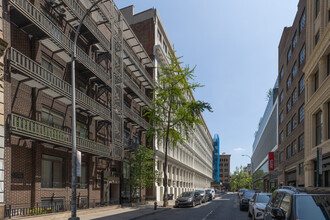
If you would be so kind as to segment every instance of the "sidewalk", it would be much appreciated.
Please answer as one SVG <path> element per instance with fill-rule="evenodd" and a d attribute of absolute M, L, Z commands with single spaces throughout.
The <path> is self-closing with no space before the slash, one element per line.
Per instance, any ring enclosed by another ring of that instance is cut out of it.
<path fill-rule="evenodd" d="M 141 205 L 134 207 L 125 207 L 123 209 L 120 205 L 105 207 L 97 208 L 82 210 L 78 210 L 77 215 L 82 220 L 88 220 L 92 219 L 101 220 L 112 219 L 116 220 L 127 219 L 131 220 L 136 219 L 143 219 L 144 217 L 169 210 L 174 206 L 169 203 L 169 206 L 165 208 L 158 206 L 157 210 L 154 210 L 154 205 L 150 203 L 146 205 Z M 10 219 L 23 220 L 27 220 L 31 219 L 36 220 L 54 220 L 67 219 L 71 216 L 71 212 L 66 212 L 58 213 L 43 215 L 26 216 L 18 217 L 14 217 Z"/>

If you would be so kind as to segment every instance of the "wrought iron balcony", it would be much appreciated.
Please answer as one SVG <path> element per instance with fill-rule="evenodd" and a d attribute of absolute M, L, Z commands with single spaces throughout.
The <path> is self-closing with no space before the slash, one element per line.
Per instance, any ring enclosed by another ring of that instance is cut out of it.
<path fill-rule="evenodd" d="M 39 28 L 46 34 L 48 35 L 53 43 L 61 48 L 65 49 L 70 56 L 73 49 L 73 41 L 69 37 L 64 34 L 60 28 L 56 25 L 45 15 L 41 12 L 32 4 L 27 0 L 9 0 L 9 3 L 17 10 L 33 23 L 35 25 Z M 77 47 L 77 60 L 81 63 L 88 69 L 96 76 L 100 79 L 106 84 L 111 87 L 110 76 L 105 70 L 85 53 L 81 48 Z"/>
<path fill-rule="evenodd" d="M 110 47 L 111 49 L 111 44 L 110 42 L 103 34 L 98 28 L 89 15 L 87 15 L 84 20 L 83 23 L 97 39 L 107 51 L 111 53 Z M 80 20 L 83 18 L 86 12 L 78 3 L 77 0 L 60 0 L 68 7 L 71 14 L 74 13 L 75 16 Z"/>
<path fill-rule="evenodd" d="M 23 54 L 14 48 L 10 48 L 9 53 L 10 65 L 27 76 L 35 81 L 35 83 L 30 83 L 37 87 L 43 87 L 50 88 L 51 92 L 44 90 L 44 92 L 50 95 L 55 96 L 64 96 L 58 100 L 60 100 L 68 104 L 71 103 L 72 95 L 72 89 L 71 85 L 53 74 L 34 61 Z M 97 115 L 101 117 L 100 119 L 103 119 L 111 122 L 111 110 L 105 106 L 99 103 L 77 89 L 76 90 L 76 99 L 77 105 L 83 108 L 89 112 L 93 115 Z M 16 74 L 12 72 L 12 76 L 14 79 Z M 21 78 L 23 76 L 17 76 Z"/>
<path fill-rule="evenodd" d="M 149 123 L 134 112 L 131 109 L 124 105 L 124 114 L 126 117 L 131 119 L 132 120 L 141 127 L 147 130 L 148 129 L 151 127 Z"/>
<path fill-rule="evenodd" d="M 16 135 L 47 142 L 48 143 L 59 145 L 64 147 L 71 148 L 72 138 L 71 134 L 62 130 L 58 129 L 30 119 L 15 114 L 11 114 L 11 132 Z M 81 137 L 77 137 L 77 147 L 80 151 L 90 153 L 96 155 L 107 157 L 109 158 L 114 157 L 112 150 L 110 146 L 103 145 Z"/>
<path fill-rule="evenodd" d="M 126 84 L 147 106 L 152 107 L 150 98 L 145 95 L 142 91 L 140 87 L 134 83 L 132 79 L 125 73 L 123 75 L 125 85 Z"/>
<path fill-rule="evenodd" d="M 128 57 L 132 60 L 139 70 L 144 76 L 147 80 L 153 89 L 155 86 L 155 85 L 154 81 L 150 75 L 145 68 L 145 67 L 142 66 L 141 62 L 132 49 L 126 41 L 127 40 L 123 40 L 124 44 L 124 51 Z"/>
<path fill-rule="evenodd" d="M 134 142 L 133 139 L 127 138 L 125 138 L 124 141 L 124 150 L 132 152 L 137 150 L 139 146 L 139 144 Z"/>

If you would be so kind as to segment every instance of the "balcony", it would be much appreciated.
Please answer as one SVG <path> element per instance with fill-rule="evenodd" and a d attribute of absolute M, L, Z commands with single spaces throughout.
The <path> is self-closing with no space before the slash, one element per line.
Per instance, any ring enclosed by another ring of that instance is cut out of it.
<path fill-rule="evenodd" d="M 11 120 L 10 125 L 11 129 L 11 133 L 15 135 L 42 141 L 52 144 L 59 145 L 67 148 L 71 148 L 72 144 L 72 138 L 71 134 L 62 130 L 58 129 L 52 127 L 30 119 L 15 114 L 11 114 Z M 109 158 L 115 158 L 113 154 L 112 150 L 110 146 L 106 146 L 77 136 L 77 149 L 83 152 L 91 153 L 92 154 Z"/>
<path fill-rule="evenodd" d="M 50 20 L 46 15 L 41 12 L 32 4 L 27 0 L 9 0 L 9 2 L 17 11 L 12 11 L 11 21 L 17 25 L 24 27 L 21 29 L 34 36 L 39 36 L 39 38 L 44 38 L 43 34 L 50 38 L 42 41 L 43 43 L 53 51 L 59 51 L 63 48 L 67 52 L 59 54 L 65 60 L 69 63 L 73 48 L 73 41 L 67 36 L 63 33 L 61 29 Z M 77 60 L 86 68 L 107 85 L 111 87 L 110 76 L 107 72 L 84 52 L 81 48 L 77 47 Z M 35 25 L 30 25 L 29 22 L 31 22 Z"/>
<path fill-rule="evenodd" d="M 149 123 L 139 116 L 132 110 L 126 106 L 124 104 L 124 116 L 129 119 L 131 119 L 134 123 L 147 130 L 151 127 Z"/>
<path fill-rule="evenodd" d="M 86 16 L 83 22 L 83 24 L 97 40 L 101 43 L 102 47 L 110 53 L 111 53 L 111 43 L 98 28 L 96 24 L 89 15 L 87 16 Z M 73 17 L 77 17 L 80 21 L 83 18 L 86 12 L 85 9 L 80 6 L 76 0 L 59 0 L 59 2 L 63 2 L 68 8 L 67 12 L 69 12 Z M 68 17 L 70 16 L 65 16 Z"/>
<path fill-rule="evenodd" d="M 152 78 L 145 68 L 141 63 L 141 62 L 131 47 L 127 42 L 126 40 L 123 40 L 124 44 L 124 61 L 127 66 L 129 66 L 130 69 L 138 78 L 142 76 L 140 75 L 138 75 L 134 72 L 140 72 L 146 80 L 140 80 L 145 82 L 142 84 L 147 88 L 154 88 L 155 86 L 154 80 Z"/>
<path fill-rule="evenodd" d="M 133 99 L 139 104 L 142 102 L 143 103 L 145 103 L 141 105 L 144 106 L 152 107 L 150 98 L 145 95 L 142 91 L 140 87 L 134 83 L 132 79 L 125 73 L 123 74 L 124 82 L 137 96 L 137 97 Z"/>
<path fill-rule="evenodd" d="M 72 89 L 71 85 L 53 74 L 34 61 L 23 54 L 14 48 L 9 48 L 9 58 L 11 67 L 18 71 L 12 71 L 11 76 L 19 81 L 24 79 L 24 83 L 32 87 L 39 88 L 43 88 L 43 92 L 59 100 L 68 105 L 71 104 L 72 96 Z M 88 112 L 89 114 L 94 115 L 96 120 L 106 120 L 111 122 L 111 113 L 110 109 L 96 101 L 80 91 L 76 89 L 76 98 L 77 108 L 80 108 Z"/>

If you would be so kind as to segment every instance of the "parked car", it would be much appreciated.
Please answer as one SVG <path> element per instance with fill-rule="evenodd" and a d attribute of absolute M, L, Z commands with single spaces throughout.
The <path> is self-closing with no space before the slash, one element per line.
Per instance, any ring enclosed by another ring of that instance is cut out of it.
<path fill-rule="evenodd" d="M 303 188 L 287 187 L 283 187 L 274 191 L 269 202 L 266 206 L 264 214 L 264 219 L 267 220 L 279 219 L 286 220 L 292 219 L 307 220 L 329 220 L 330 218 L 329 210 L 330 206 L 330 188 Z"/>
<path fill-rule="evenodd" d="M 253 220 L 256 219 L 263 219 L 264 215 L 263 214 L 266 206 L 269 201 L 272 194 L 270 193 L 255 193 L 249 203 L 248 214 L 249 217 L 252 217 Z"/>
<path fill-rule="evenodd" d="M 202 198 L 199 192 L 195 191 L 188 191 L 190 192 L 185 192 L 181 193 L 177 199 L 176 198 L 175 205 L 176 207 L 187 206 L 191 206 L 193 207 L 198 204 L 202 204 L 201 203 Z"/>
<path fill-rule="evenodd" d="M 196 192 L 199 192 L 202 198 L 202 203 L 206 203 L 204 202 L 208 201 L 207 194 L 206 196 L 206 191 L 203 189 L 199 189 L 201 190 L 196 190 Z"/>
<path fill-rule="evenodd" d="M 238 195 L 240 199 L 241 199 L 244 193 L 245 192 L 249 190 L 247 189 L 239 189 L 238 191 Z"/>
<path fill-rule="evenodd" d="M 249 205 L 249 201 L 251 200 L 255 193 L 255 191 L 251 190 L 249 190 L 245 192 L 244 193 L 240 201 L 240 208 L 241 212 L 243 210 L 248 210 Z"/>
<path fill-rule="evenodd" d="M 206 201 L 210 201 L 213 200 L 213 196 L 212 191 L 211 189 L 207 189 L 205 190 L 206 192 Z"/>

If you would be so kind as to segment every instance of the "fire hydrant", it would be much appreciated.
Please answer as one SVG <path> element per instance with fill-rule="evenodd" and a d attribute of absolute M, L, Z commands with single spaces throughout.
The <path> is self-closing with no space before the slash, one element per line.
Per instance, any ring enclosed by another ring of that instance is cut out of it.
<path fill-rule="evenodd" d="M 154 210 L 157 210 L 157 202 L 155 200 L 154 205 Z"/>

